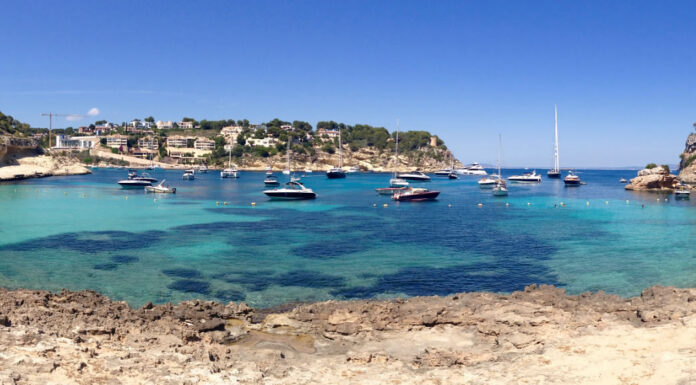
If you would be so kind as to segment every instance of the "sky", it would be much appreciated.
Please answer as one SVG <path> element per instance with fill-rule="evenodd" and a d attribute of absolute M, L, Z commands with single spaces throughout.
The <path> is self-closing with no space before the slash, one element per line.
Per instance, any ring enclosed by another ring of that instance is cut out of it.
<path fill-rule="evenodd" d="M 608 167 L 639 166 L 651 162 L 675 164 L 696 119 L 696 1 L 364 1 L 360 0 L 238 1 L 0 1 L 4 14 L 0 45 L 4 54 L 0 64 L 0 111 L 39 128 L 49 126 L 42 112 L 88 115 L 81 120 L 54 119 L 54 127 L 78 126 L 102 119 L 118 123 L 154 115 L 156 120 L 205 119 L 248 119 L 255 124 L 273 119 L 310 121 L 332 120 L 349 124 L 364 123 L 395 130 L 398 119 L 401 130 L 427 130 L 440 136 L 461 161 L 496 164 L 499 133 L 502 137 L 503 166 L 551 167 L 553 154 L 554 105 L 558 106 L 561 167 Z"/>

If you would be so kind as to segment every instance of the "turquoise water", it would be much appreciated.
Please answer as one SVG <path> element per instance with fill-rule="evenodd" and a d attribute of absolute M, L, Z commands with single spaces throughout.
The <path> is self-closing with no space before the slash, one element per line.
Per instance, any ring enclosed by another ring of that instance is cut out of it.
<path fill-rule="evenodd" d="M 271 202 L 262 194 L 264 173 L 243 172 L 240 179 L 221 180 L 216 172 L 198 176 L 195 181 L 181 181 L 181 171 L 154 171 L 153 176 L 169 180 L 178 190 L 176 195 L 156 196 L 136 190 L 123 190 L 114 182 L 125 177 L 125 170 L 99 168 L 92 175 L 48 178 L 0 185 L 0 287 L 42 289 L 92 289 L 136 306 L 148 302 L 176 302 L 193 298 L 245 301 L 254 306 L 271 306 L 287 302 L 443 294 L 475 290 L 511 292 L 532 283 L 548 283 L 564 287 L 570 294 L 595 289 L 628 296 L 654 284 L 696 287 L 696 254 L 689 243 L 696 230 L 696 202 L 675 200 L 673 196 L 626 192 L 618 180 L 635 176 L 635 171 L 580 171 L 580 176 L 589 184 L 576 188 L 564 188 L 562 181 L 545 179 L 540 185 L 511 185 L 508 198 L 493 198 L 489 190 L 480 190 L 474 177 L 451 180 L 434 178 L 427 186 L 442 192 L 437 202 L 397 203 L 375 193 L 373 188 L 386 186 L 389 174 L 351 174 L 344 180 L 329 180 L 320 172 L 302 178 L 319 195 L 315 201 Z M 504 170 L 506 176 L 520 170 Z"/>

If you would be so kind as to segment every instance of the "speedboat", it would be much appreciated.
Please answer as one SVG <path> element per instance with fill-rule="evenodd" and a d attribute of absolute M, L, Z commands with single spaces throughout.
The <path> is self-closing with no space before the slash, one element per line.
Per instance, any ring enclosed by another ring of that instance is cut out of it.
<path fill-rule="evenodd" d="M 267 175 L 265 179 L 264 180 L 264 184 L 267 185 L 278 185 L 280 184 L 277 177 L 273 175 Z"/>
<path fill-rule="evenodd" d="M 400 178 L 391 178 L 389 182 L 390 183 L 390 187 L 407 187 L 409 186 L 409 182 L 407 180 Z"/>
<path fill-rule="evenodd" d="M 126 180 L 122 180 L 118 181 L 118 184 L 123 188 L 142 188 L 147 186 L 151 186 L 152 182 L 144 180 L 130 179 L 124 179 Z"/>
<path fill-rule="evenodd" d="M 621 178 L 619 182 L 622 183 L 627 183 L 627 180 L 625 178 Z"/>
<path fill-rule="evenodd" d="M 357 166 L 350 166 L 352 167 L 348 167 L 345 171 L 347 173 L 359 173 L 360 171 L 359 167 Z"/>
<path fill-rule="evenodd" d="M 166 180 L 162 180 L 158 185 L 154 186 L 145 186 L 145 188 L 146 192 L 155 193 L 176 193 L 176 188 L 173 188 L 167 185 L 167 186 L 164 185 L 165 181 Z"/>
<path fill-rule="evenodd" d="M 480 188 L 491 188 L 495 186 L 499 179 L 500 178 L 494 175 L 493 175 L 491 176 L 486 176 L 482 178 L 477 182 Z"/>
<path fill-rule="evenodd" d="M 560 170 L 551 170 L 547 171 L 547 177 L 551 179 L 560 179 L 561 175 L 561 174 Z"/>
<path fill-rule="evenodd" d="M 282 172 L 283 175 L 290 175 L 291 173 L 290 169 L 284 169 Z"/>
<path fill-rule="evenodd" d="M 432 191 L 425 188 L 411 188 L 405 191 L 395 193 L 392 197 L 393 200 L 400 201 L 420 201 L 435 200 L 438 196 L 440 192 L 438 191 Z"/>
<path fill-rule="evenodd" d="M 277 188 L 263 191 L 263 193 L 272 199 L 302 200 L 305 199 L 314 199 L 316 195 L 313 190 L 306 187 L 301 183 L 297 181 L 291 181 L 286 183 L 286 187 L 281 188 Z"/>
<path fill-rule="evenodd" d="M 680 184 L 676 186 L 674 193 L 675 194 L 675 198 L 680 199 L 689 199 L 690 195 L 690 189 L 687 185 Z"/>
<path fill-rule="evenodd" d="M 506 186 L 506 184 L 504 180 L 498 180 L 493 188 L 492 192 L 493 196 L 507 196 L 508 194 L 508 190 Z"/>
<path fill-rule="evenodd" d="M 406 187 L 386 187 L 382 188 L 377 188 L 375 189 L 378 194 L 383 195 L 393 195 L 394 193 L 407 191 L 410 188 Z"/>
<path fill-rule="evenodd" d="M 193 169 L 187 169 L 189 170 L 185 170 L 184 174 L 182 175 L 182 179 L 185 180 L 194 180 L 195 178 L 195 173 Z"/>
<path fill-rule="evenodd" d="M 582 182 L 580 178 L 575 174 L 571 171 L 569 171 L 568 175 L 563 179 L 565 184 L 567 187 L 574 186 L 578 186 L 582 184 Z"/>
<path fill-rule="evenodd" d="M 458 179 L 458 176 L 456 172 L 453 171 L 449 173 L 448 176 L 449 179 Z"/>
<path fill-rule="evenodd" d="M 508 177 L 508 180 L 512 182 L 523 183 L 540 183 L 541 181 L 541 175 L 537 174 L 536 171 L 534 171 L 530 173 L 524 173 L 520 175 L 516 175 Z"/>
<path fill-rule="evenodd" d="M 336 167 L 329 169 L 327 172 L 327 177 L 330 179 L 336 179 L 345 178 L 346 174 L 344 170 L 340 167 Z"/>
<path fill-rule="evenodd" d="M 198 172 L 201 173 L 207 173 L 208 169 L 206 165 L 204 164 L 198 167 Z"/>
<path fill-rule="evenodd" d="M 422 172 L 420 171 L 412 171 L 414 172 L 403 173 L 398 175 L 398 178 L 406 180 L 417 181 L 423 181 L 423 182 L 432 180 L 431 179 L 431 178 Z"/>
<path fill-rule="evenodd" d="M 221 171 L 220 173 L 220 177 L 223 178 L 238 178 L 238 170 L 236 166 L 235 165 L 231 165 L 231 167 L 226 168 Z"/>
<path fill-rule="evenodd" d="M 305 174 L 309 174 L 313 172 L 313 170 L 309 168 L 306 168 L 304 171 Z"/>

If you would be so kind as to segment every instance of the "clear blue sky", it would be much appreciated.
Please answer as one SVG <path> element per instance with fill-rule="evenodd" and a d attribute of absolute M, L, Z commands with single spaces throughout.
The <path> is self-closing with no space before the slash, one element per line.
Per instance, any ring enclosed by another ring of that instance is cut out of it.
<path fill-rule="evenodd" d="M 98 117 L 77 122 L 57 121 L 56 127 L 75 126 L 99 119 L 117 122 L 153 115 L 158 120 L 180 120 L 184 115 L 200 119 L 247 118 L 254 123 L 276 118 L 287 120 L 323 120 L 380 125 L 393 130 L 399 117 L 402 129 L 423 129 L 439 134 L 462 161 L 496 162 L 498 132 L 503 134 L 503 159 L 505 166 L 551 166 L 553 141 L 553 106 L 558 103 L 562 166 L 613 166 L 642 165 L 649 161 L 675 163 L 696 116 L 696 2 L 692 1 L 324 1 L 111 1 L 2 1 L 4 33 L 0 34 L 0 110 L 40 128 L 49 125 L 40 112 L 85 113 L 96 106 L 101 112 Z"/>

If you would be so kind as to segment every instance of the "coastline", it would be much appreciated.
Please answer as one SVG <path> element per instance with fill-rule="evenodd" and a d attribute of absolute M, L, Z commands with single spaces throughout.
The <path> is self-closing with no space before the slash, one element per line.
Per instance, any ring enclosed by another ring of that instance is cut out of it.
<path fill-rule="evenodd" d="M 521 291 L 506 295 L 483 292 L 389 300 L 331 301 L 255 310 L 242 303 L 223 303 L 196 301 L 131 308 L 123 302 L 112 301 L 93 291 L 51 293 L 44 291 L 0 289 L 0 382 L 5 383 L 192 383 L 363 383 L 544 383 L 548 384 L 585 383 L 619 384 L 628 383 L 678 383 L 695 379 L 696 350 L 691 342 L 696 336 L 696 290 L 656 286 L 644 290 L 639 297 L 624 298 L 599 292 L 570 296 L 557 287 L 532 285 Z"/>
<path fill-rule="evenodd" d="M 54 176 L 82 175 L 92 173 L 89 169 L 80 163 L 65 157 L 58 157 L 46 155 L 39 155 L 35 156 L 27 156 L 14 159 L 16 164 L 5 165 L 0 167 L 0 182 L 13 181 L 17 181 L 27 179 Z"/>

